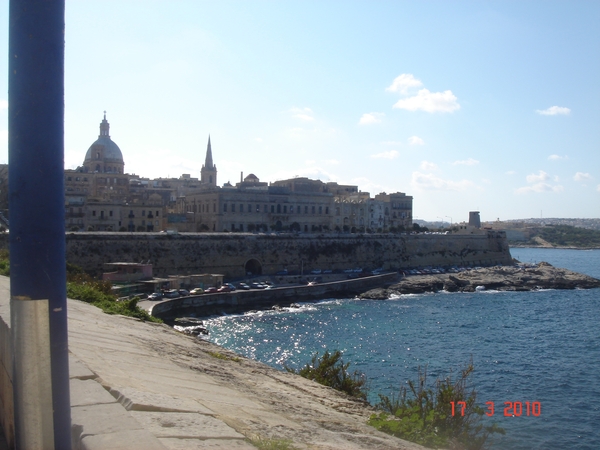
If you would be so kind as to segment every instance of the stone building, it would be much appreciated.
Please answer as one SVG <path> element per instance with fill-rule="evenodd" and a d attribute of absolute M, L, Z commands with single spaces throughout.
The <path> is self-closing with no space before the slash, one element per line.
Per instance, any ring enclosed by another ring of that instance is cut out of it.
<path fill-rule="evenodd" d="M 110 136 L 110 126 L 105 113 L 100 125 L 100 134 L 87 150 L 82 166 L 74 170 L 65 170 L 65 223 L 67 231 L 101 231 L 154 232 L 171 229 L 183 232 L 259 232 L 280 231 L 303 232 L 375 232 L 405 230 L 412 228 L 412 197 L 400 192 L 389 194 L 381 193 L 372 198 L 368 192 L 361 192 L 356 185 L 344 185 L 301 177 L 268 183 L 261 181 L 255 174 L 241 175 L 239 183 L 217 186 L 217 167 L 214 163 L 210 135 L 199 179 L 185 173 L 178 178 L 164 178 L 150 179 L 126 173 L 122 151 Z M 0 195 L 6 192 L 7 170 L 0 170 Z"/>

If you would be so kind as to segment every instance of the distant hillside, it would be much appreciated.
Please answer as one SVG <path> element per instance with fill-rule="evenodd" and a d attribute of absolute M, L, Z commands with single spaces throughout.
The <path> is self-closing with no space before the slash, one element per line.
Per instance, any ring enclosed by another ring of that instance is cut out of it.
<path fill-rule="evenodd" d="M 572 227 L 576 227 L 600 231 L 600 218 L 585 218 L 587 219 L 577 218 L 532 218 L 528 219 L 510 220 L 502 222 L 506 224 L 514 224 L 519 223 L 529 226 L 538 225 L 536 226 L 561 225 L 567 225 Z"/>
<path fill-rule="evenodd" d="M 531 245 L 549 247 L 564 247 L 587 248 L 600 248 L 600 231 L 572 226 L 566 225 L 549 225 L 551 226 L 533 227 L 529 227 L 529 241 L 511 242 L 511 245 L 517 244 L 520 245 Z"/>

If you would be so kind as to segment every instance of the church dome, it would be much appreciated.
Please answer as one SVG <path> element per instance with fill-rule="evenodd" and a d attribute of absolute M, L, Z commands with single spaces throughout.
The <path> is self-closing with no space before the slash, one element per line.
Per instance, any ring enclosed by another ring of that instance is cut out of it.
<path fill-rule="evenodd" d="M 84 162 L 84 166 L 88 172 L 117 173 L 123 173 L 124 167 L 124 162 L 122 152 L 116 143 L 110 138 L 109 131 L 110 126 L 106 119 L 106 114 L 100 125 L 100 134 L 95 142 L 91 145 L 87 151 Z"/>

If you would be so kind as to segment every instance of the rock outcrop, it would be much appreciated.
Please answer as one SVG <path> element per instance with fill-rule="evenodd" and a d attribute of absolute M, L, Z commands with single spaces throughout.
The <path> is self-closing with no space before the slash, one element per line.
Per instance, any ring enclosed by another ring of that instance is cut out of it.
<path fill-rule="evenodd" d="M 544 261 L 534 266 L 500 266 L 470 270 L 454 274 L 422 275 L 412 275 L 404 277 L 399 283 L 393 285 L 386 289 L 374 289 L 360 295 L 359 297 L 365 299 L 386 299 L 393 295 L 435 292 L 444 290 L 450 292 L 473 292 L 477 290 L 526 291 L 542 289 L 587 289 L 600 287 L 600 280 L 589 276 L 565 269 L 557 268 Z"/>

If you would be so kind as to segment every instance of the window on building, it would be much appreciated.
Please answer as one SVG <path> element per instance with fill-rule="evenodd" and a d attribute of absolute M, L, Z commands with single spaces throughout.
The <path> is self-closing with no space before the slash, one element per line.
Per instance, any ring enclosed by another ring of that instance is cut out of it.
<path fill-rule="evenodd" d="M 227 205 L 225 202 L 223 205 L 223 212 L 227 212 Z"/>
<path fill-rule="evenodd" d="M 290 205 L 290 214 L 293 214 L 294 208 L 294 206 L 292 205 Z"/>
<path fill-rule="evenodd" d="M 265 204 L 264 207 L 264 213 L 268 213 L 268 205 Z"/>
<path fill-rule="evenodd" d="M 247 206 L 247 212 L 250 213 L 252 212 L 252 207 L 249 203 Z"/>
<path fill-rule="evenodd" d="M 308 206 L 305 206 L 304 213 L 307 214 L 308 214 Z"/>
<path fill-rule="evenodd" d="M 314 213 L 315 215 L 315 206 L 312 206 L 311 210 L 313 215 Z"/>
<path fill-rule="evenodd" d="M 275 205 L 271 205 L 271 213 L 274 213 L 275 211 Z"/>
<path fill-rule="evenodd" d="M 325 211 L 325 215 L 326 213 L 328 216 L 329 212 L 329 207 L 326 207 Z"/>
<path fill-rule="evenodd" d="M 104 210 L 101 210 L 100 213 L 100 218 L 104 218 Z"/>
<path fill-rule="evenodd" d="M 239 208 L 240 213 L 243 213 L 244 209 L 244 205 L 242 203 L 241 205 L 240 203 Z"/>
<path fill-rule="evenodd" d="M 94 209 L 92 212 L 92 216 L 96 216 L 96 212 Z"/>
<path fill-rule="evenodd" d="M 145 217 L 146 213 L 146 211 L 144 210 L 142 210 L 142 217 Z"/>
<path fill-rule="evenodd" d="M 320 215 L 321 213 L 322 215 L 322 206 L 319 206 L 318 210 Z"/>
<path fill-rule="evenodd" d="M 109 212 L 109 216 L 112 217 L 113 216 L 113 212 L 111 209 Z"/>
<path fill-rule="evenodd" d="M 277 212 L 278 214 L 281 213 L 281 206 L 279 203 L 277 206 Z"/>
<path fill-rule="evenodd" d="M 283 213 L 286 214 L 287 214 L 287 205 L 284 205 L 283 208 Z"/>
<path fill-rule="evenodd" d="M 233 202 L 231 206 L 231 211 L 232 213 L 235 212 L 235 205 Z"/>

